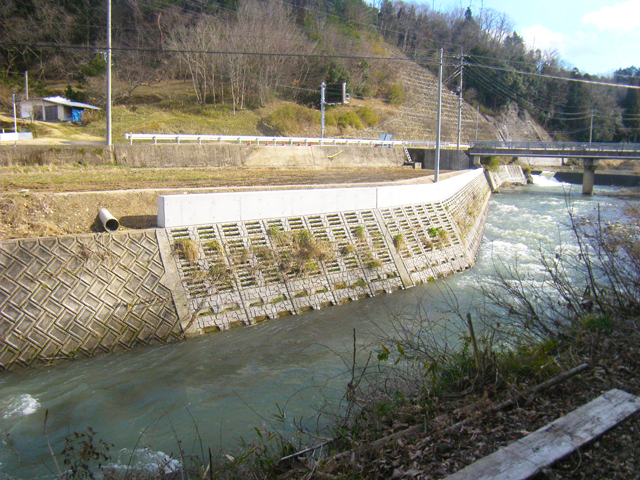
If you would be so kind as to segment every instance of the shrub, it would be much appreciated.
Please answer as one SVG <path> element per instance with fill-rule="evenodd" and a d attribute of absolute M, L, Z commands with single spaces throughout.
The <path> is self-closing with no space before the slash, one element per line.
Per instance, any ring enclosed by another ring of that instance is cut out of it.
<path fill-rule="evenodd" d="M 337 111 L 331 112 L 327 114 L 326 123 L 329 125 L 334 125 L 339 127 L 344 130 L 350 127 L 352 127 L 358 130 L 362 130 L 364 127 L 361 120 L 358 116 L 355 111 L 351 110 L 345 111 Z M 328 120 L 332 117 L 331 121 Z"/>
<path fill-rule="evenodd" d="M 481 163 L 489 170 L 493 172 L 496 172 L 499 168 L 501 164 L 499 158 L 494 156 L 489 156 L 491 157 L 486 157 L 482 159 Z"/>
<path fill-rule="evenodd" d="M 287 104 L 278 108 L 265 118 L 265 122 L 280 133 L 281 135 L 285 135 L 297 132 L 302 127 L 309 127 L 320 123 L 320 113 L 311 109 L 295 104 Z"/>
<path fill-rule="evenodd" d="M 404 100 L 404 88 L 399 84 L 395 83 L 390 85 L 388 95 L 389 103 L 396 105 L 402 104 Z"/>
<path fill-rule="evenodd" d="M 357 109 L 357 114 L 360 119 L 366 126 L 371 127 L 376 125 L 379 123 L 380 119 L 379 115 L 371 108 L 367 106 L 362 106 Z"/>

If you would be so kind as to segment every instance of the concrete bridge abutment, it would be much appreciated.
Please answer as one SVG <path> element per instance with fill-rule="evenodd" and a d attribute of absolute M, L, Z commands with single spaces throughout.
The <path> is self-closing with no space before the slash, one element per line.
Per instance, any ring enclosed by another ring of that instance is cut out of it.
<path fill-rule="evenodd" d="M 594 158 L 583 158 L 583 168 L 584 169 L 583 176 L 582 195 L 592 195 L 595 181 L 595 170 L 599 164 L 599 160 Z"/>

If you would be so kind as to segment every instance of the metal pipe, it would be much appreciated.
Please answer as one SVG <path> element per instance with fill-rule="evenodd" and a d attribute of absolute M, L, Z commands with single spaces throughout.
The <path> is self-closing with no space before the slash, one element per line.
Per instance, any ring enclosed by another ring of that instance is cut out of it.
<path fill-rule="evenodd" d="M 101 208 L 98 213 L 99 218 L 106 232 L 116 232 L 119 228 L 119 222 L 107 209 Z"/>

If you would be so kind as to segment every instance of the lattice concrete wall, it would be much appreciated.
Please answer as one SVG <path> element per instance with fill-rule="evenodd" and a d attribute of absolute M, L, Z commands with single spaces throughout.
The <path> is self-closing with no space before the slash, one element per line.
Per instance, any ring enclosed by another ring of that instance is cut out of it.
<path fill-rule="evenodd" d="M 486 170 L 487 177 L 492 191 L 496 191 L 501 186 L 506 183 L 526 184 L 527 180 L 520 165 L 502 165 L 498 167 L 497 171 Z"/>
<path fill-rule="evenodd" d="M 251 324 L 282 316 L 289 315 L 408 287 L 469 268 L 474 262 L 482 237 L 490 192 L 485 176 L 478 176 L 444 201 L 377 209 L 208 225 L 166 229 L 167 239 L 172 246 L 184 288 L 187 292 L 192 318 L 189 331 L 193 334 Z M 321 257 L 305 260 L 311 264 L 302 270 L 291 264 L 295 239 L 305 235 L 320 243 L 326 251 Z M 185 245 L 194 250 L 189 256 L 185 252 Z"/>
<path fill-rule="evenodd" d="M 45 362 L 58 358 L 67 358 L 129 348 L 138 344 L 162 343 L 182 338 L 182 332 L 171 290 L 162 283 L 165 272 L 155 231 L 146 233 L 88 235 L 8 241 L 0 243 L 0 369 Z"/>

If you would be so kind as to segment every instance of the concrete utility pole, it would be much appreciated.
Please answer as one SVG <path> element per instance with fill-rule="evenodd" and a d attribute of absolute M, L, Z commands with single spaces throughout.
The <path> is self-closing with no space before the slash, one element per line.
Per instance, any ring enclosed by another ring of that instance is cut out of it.
<path fill-rule="evenodd" d="M 593 132 L 593 128 L 594 114 L 594 110 L 592 107 L 591 113 L 590 132 L 589 141 L 590 146 L 592 142 Z"/>
<path fill-rule="evenodd" d="M 321 84 L 321 138 L 324 138 L 325 134 L 325 97 L 326 83 L 323 81 Z"/>
<path fill-rule="evenodd" d="M 478 138 L 478 134 L 479 116 L 479 104 L 477 107 L 476 121 L 475 134 L 475 139 L 477 142 Z"/>
<path fill-rule="evenodd" d="M 459 91 L 458 122 L 457 147 L 457 152 L 461 151 L 460 150 L 461 139 L 462 117 L 462 113 L 463 99 L 462 95 L 463 81 L 464 54 L 463 49 L 461 52 L 460 63 Z"/>
<path fill-rule="evenodd" d="M 13 111 L 14 129 L 14 133 L 17 133 L 17 123 L 16 108 L 17 94 L 15 93 L 12 94 L 13 106 Z"/>
<path fill-rule="evenodd" d="M 107 131 L 106 134 L 106 145 L 111 146 L 112 144 L 112 126 L 111 105 L 112 101 L 111 94 L 111 67 L 112 63 L 111 54 L 112 56 L 111 47 L 111 0 L 108 0 L 107 11 L 107 70 L 106 87 L 107 91 L 106 114 Z"/>
<path fill-rule="evenodd" d="M 25 82 L 25 100 L 28 100 L 29 98 L 28 79 L 28 71 L 26 71 L 24 72 Z"/>
<path fill-rule="evenodd" d="M 444 50 L 442 47 L 440 50 L 439 70 L 438 79 L 438 98 L 437 117 L 436 136 L 435 165 L 435 169 L 434 182 L 439 182 L 440 150 L 441 124 L 442 96 L 443 70 L 443 60 Z"/>

